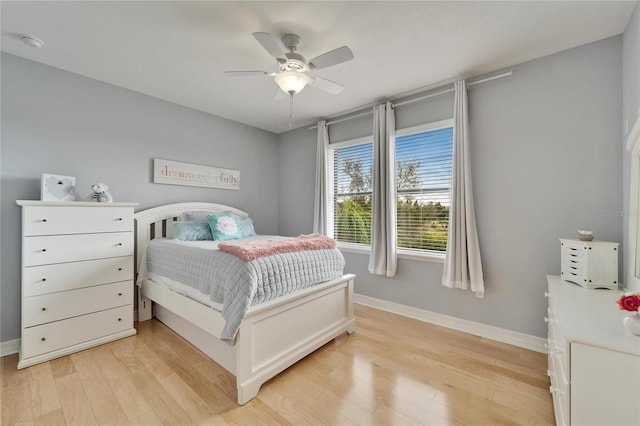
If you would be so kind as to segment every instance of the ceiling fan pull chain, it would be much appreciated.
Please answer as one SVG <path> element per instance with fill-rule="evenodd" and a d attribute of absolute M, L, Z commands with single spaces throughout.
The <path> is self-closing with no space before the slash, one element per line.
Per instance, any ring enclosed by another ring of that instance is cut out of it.
<path fill-rule="evenodd" d="M 289 127 L 291 130 L 292 126 L 292 123 L 294 115 L 293 114 L 293 92 L 290 92 L 289 95 Z"/>

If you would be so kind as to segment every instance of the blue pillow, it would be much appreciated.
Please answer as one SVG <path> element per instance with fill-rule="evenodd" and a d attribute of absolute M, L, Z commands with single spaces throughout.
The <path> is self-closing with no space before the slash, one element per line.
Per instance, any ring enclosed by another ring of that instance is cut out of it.
<path fill-rule="evenodd" d="M 249 216 L 245 218 L 237 218 L 236 221 L 242 238 L 249 237 L 255 235 L 255 232 L 252 220 Z"/>
<path fill-rule="evenodd" d="M 214 240 L 219 241 L 233 240 L 241 238 L 241 234 L 234 215 L 232 214 L 221 214 L 217 215 L 207 215 L 207 218 Z"/>
<path fill-rule="evenodd" d="M 172 221 L 174 239 L 178 240 L 187 241 L 209 240 L 213 240 L 213 236 L 209 224 L 205 222 L 185 221 Z"/>

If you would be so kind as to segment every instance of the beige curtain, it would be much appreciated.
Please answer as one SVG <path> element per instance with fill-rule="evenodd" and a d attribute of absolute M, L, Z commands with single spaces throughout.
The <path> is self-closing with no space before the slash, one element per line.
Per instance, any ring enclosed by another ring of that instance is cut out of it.
<path fill-rule="evenodd" d="M 463 80 L 455 83 L 454 120 L 454 135 L 452 187 L 447 249 L 442 282 L 444 286 L 474 291 L 478 297 L 484 297 L 484 283 L 474 209 L 469 152 L 468 115 L 466 84 Z"/>
<path fill-rule="evenodd" d="M 328 180 L 327 159 L 326 159 L 329 140 L 328 135 L 328 127 L 325 120 L 318 121 L 317 146 L 316 167 L 315 203 L 314 208 L 314 217 L 313 232 L 328 236 L 329 225 L 328 227 L 328 213 L 327 207 L 328 190 L 327 192 L 328 185 L 327 178 Z"/>
<path fill-rule="evenodd" d="M 391 102 L 374 106 L 373 141 L 373 186 L 371 251 L 368 269 L 371 274 L 393 277 L 396 273 L 397 261 L 396 218 L 395 149 L 395 114 Z"/>

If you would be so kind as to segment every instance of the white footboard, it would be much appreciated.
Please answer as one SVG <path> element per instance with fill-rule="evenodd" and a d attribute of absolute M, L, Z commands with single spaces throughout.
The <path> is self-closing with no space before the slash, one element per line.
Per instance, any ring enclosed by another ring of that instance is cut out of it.
<path fill-rule="evenodd" d="M 156 302 L 156 317 L 235 376 L 238 395 L 238 404 L 244 404 L 256 396 L 263 383 L 328 342 L 346 332 L 350 334 L 355 328 L 353 305 L 353 289 L 355 276 L 351 274 L 251 308 L 241 323 L 234 347 L 218 339 L 223 319 L 218 312 L 145 279 L 142 289 L 143 295 Z"/>
<path fill-rule="evenodd" d="M 277 301 L 260 305 L 246 316 L 241 324 L 236 344 L 237 348 L 237 369 L 236 373 L 238 394 L 238 403 L 242 405 L 256 396 L 261 385 L 268 380 L 329 341 L 346 332 L 353 333 L 355 326 L 353 308 L 353 275 L 346 275 L 342 279 L 321 285 L 314 291 L 284 302 Z"/>

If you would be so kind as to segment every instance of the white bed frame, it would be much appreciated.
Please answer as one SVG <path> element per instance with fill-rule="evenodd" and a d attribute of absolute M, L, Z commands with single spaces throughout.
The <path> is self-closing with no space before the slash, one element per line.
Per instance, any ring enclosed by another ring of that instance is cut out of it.
<path fill-rule="evenodd" d="M 156 317 L 235 376 L 236 380 L 238 404 L 243 405 L 256 396 L 262 384 L 331 340 L 345 333 L 353 334 L 355 327 L 353 304 L 354 275 L 349 274 L 342 277 L 250 308 L 240 326 L 234 347 L 218 339 L 225 322 L 219 312 L 146 279 L 138 292 L 138 321 L 144 321 Z M 137 273 L 147 242 L 157 237 L 170 237 L 172 232 L 171 221 L 177 220 L 184 211 L 231 212 L 242 217 L 249 216 L 245 212 L 224 205 L 200 202 L 171 204 L 145 210 L 135 214 L 137 254 L 136 267 Z"/>

